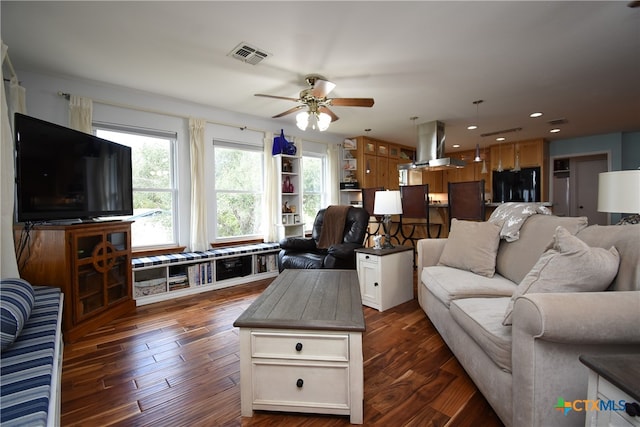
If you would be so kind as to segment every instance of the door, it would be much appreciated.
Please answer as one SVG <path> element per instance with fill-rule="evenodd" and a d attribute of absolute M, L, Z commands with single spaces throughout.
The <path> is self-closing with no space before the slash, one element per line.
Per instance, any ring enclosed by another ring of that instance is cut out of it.
<path fill-rule="evenodd" d="M 609 219 L 608 214 L 597 211 L 598 185 L 598 177 L 599 173 L 608 171 L 607 158 L 607 154 L 600 155 L 577 157 L 571 159 L 572 165 L 571 170 L 576 172 L 571 176 L 576 178 L 573 180 L 575 199 L 573 200 L 572 213 L 575 216 L 584 216 L 588 217 L 588 224 L 608 225 Z"/>

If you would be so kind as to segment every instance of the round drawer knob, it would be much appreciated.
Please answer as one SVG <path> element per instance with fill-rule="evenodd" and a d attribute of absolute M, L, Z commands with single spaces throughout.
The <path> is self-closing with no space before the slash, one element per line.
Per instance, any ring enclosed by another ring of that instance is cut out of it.
<path fill-rule="evenodd" d="M 296 381 L 296 385 L 298 388 L 302 388 L 304 383 L 305 382 L 301 379 L 299 379 Z"/>
<path fill-rule="evenodd" d="M 302 350 L 303 346 L 303 344 L 301 343 L 297 343 L 295 347 L 296 351 L 300 352 Z"/>
<path fill-rule="evenodd" d="M 376 287 L 379 286 L 378 282 L 374 282 L 374 286 Z"/>
<path fill-rule="evenodd" d="M 369 259 L 370 258 L 367 254 L 365 257 L 365 259 Z"/>

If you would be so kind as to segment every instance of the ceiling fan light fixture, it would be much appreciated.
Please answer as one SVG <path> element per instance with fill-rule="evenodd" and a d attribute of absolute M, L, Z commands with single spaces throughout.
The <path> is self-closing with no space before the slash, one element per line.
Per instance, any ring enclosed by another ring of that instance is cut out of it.
<path fill-rule="evenodd" d="M 323 112 L 322 112 L 318 114 L 317 120 L 318 130 L 320 131 L 324 131 L 328 129 L 330 124 L 332 120 L 331 116 Z"/>
<path fill-rule="evenodd" d="M 309 123 L 309 118 L 310 114 L 306 111 L 302 111 L 296 115 L 296 124 L 299 129 L 303 131 L 305 131 L 306 130 Z"/>

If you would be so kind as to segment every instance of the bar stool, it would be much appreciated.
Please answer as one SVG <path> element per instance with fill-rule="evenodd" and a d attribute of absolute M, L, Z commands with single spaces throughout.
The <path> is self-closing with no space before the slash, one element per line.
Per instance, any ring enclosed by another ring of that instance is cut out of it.
<path fill-rule="evenodd" d="M 383 191 L 385 187 L 374 187 L 372 188 L 365 188 L 361 189 L 363 208 L 368 212 L 370 217 L 373 216 L 375 200 L 375 191 Z M 375 215 L 375 228 L 373 231 L 369 229 L 370 221 L 367 227 L 365 241 L 368 242 L 369 238 L 379 233 L 381 225 L 381 217 Z"/>
<path fill-rule="evenodd" d="M 448 201 L 449 223 L 449 231 L 451 227 L 451 222 L 453 218 L 462 220 L 485 221 L 485 199 L 484 194 L 485 180 L 469 181 L 464 182 L 448 183 Z"/>

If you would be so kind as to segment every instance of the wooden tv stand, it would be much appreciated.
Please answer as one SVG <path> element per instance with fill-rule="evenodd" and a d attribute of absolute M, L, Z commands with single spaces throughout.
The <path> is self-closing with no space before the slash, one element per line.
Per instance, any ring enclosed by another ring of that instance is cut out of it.
<path fill-rule="evenodd" d="M 24 248 L 19 254 L 18 264 L 21 277 L 35 285 L 54 286 L 60 288 L 65 295 L 63 317 L 63 335 L 66 342 L 74 342 L 79 338 L 127 312 L 135 309 L 135 302 L 132 297 L 131 244 L 131 221 L 109 221 L 108 222 L 82 223 L 63 225 L 40 225 L 32 227 L 27 236 L 24 235 L 24 226 L 15 225 L 14 232 L 16 247 L 19 247 L 21 240 L 27 238 Z"/>

